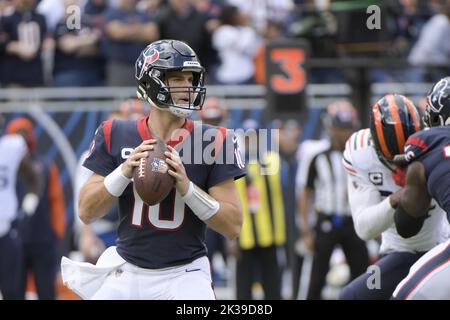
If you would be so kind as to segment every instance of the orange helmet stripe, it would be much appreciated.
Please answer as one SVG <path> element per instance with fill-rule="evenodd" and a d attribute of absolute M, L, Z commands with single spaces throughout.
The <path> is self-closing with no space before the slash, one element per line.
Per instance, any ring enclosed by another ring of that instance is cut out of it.
<path fill-rule="evenodd" d="M 397 139 L 397 143 L 399 152 L 402 152 L 405 144 L 405 137 L 402 124 L 399 113 L 398 108 L 396 108 L 396 104 L 395 99 L 393 95 L 389 95 L 386 97 L 388 102 L 389 108 L 391 112 L 392 118 L 395 124 L 394 126 Z"/>
<path fill-rule="evenodd" d="M 408 109 L 410 114 L 412 115 L 414 126 L 416 131 L 420 131 L 420 122 L 419 115 L 417 111 L 410 101 L 407 98 L 403 97 L 403 99 Z"/>
<path fill-rule="evenodd" d="M 392 159 L 391 153 L 389 151 L 385 141 L 381 121 L 379 110 L 379 108 L 380 108 L 378 103 L 377 102 L 373 108 L 373 113 L 376 130 L 377 135 L 380 146 L 382 150 L 382 152 L 388 159 Z"/>

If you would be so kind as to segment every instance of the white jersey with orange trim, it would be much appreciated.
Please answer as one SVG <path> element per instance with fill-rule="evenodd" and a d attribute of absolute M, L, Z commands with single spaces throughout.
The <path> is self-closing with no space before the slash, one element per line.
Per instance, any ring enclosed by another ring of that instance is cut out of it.
<path fill-rule="evenodd" d="M 349 201 L 356 232 L 362 239 L 367 240 L 375 238 L 381 234 L 382 240 L 380 253 L 384 254 L 395 251 L 424 252 L 429 250 L 436 245 L 446 240 L 447 224 L 444 211 L 433 202 L 427 218 L 421 231 L 416 235 L 408 239 L 403 238 L 397 233 L 394 222 L 394 209 L 390 206 L 389 195 L 401 189 L 401 187 L 396 185 L 392 177 L 392 172 L 381 163 L 372 145 L 370 129 L 363 129 L 354 133 L 347 141 L 343 159 L 343 165 L 348 174 L 348 185 Z"/>
<path fill-rule="evenodd" d="M 13 134 L 0 137 L 0 154 L 2 155 L 0 158 L 0 215 L 0 238 L 9 231 L 11 222 L 15 219 L 18 209 L 18 201 L 16 191 L 16 182 L 18 170 L 23 158 L 27 154 L 28 150 L 25 140 L 20 135 Z"/>

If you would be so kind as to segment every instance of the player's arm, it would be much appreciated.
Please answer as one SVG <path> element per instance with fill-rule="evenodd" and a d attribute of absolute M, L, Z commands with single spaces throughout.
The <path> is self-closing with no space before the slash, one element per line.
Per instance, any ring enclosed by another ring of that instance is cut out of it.
<path fill-rule="evenodd" d="M 347 185 L 349 199 L 349 203 L 354 223 L 354 227 L 357 234 L 360 238 L 366 241 L 377 237 L 394 223 L 394 213 L 403 190 L 399 190 L 383 200 L 381 198 L 380 192 L 372 185 L 363 181 L 357 177 L 349 174 Z"/>
<path fill-rule="evenodd" d="M 80 218 L 85 224 L 89 224 L 102 217 L 110 210 L 112 206 L 122 194 L 130 182 L 133 175 L 133 171 L 135 167 L 139 166 L 139 159 L 149 156 L 146 151 L 153 150 L 153 145 L 157 140 L 145 140 L 142 144 L 135 148 L 126 161 L 105 177 L 95 173 L 90 177 L 80 190 L 79 201 L 79 208 L 78 213 Z"/>
<path fill-rule="evenodd" d="M 89 224 L 102 217 L 109 211 L 113 204 L 117 201 L 117 197 L 113 196 L 106 188 L 104 182 L 106 178 L 98 174 L 94 173 L 86 182 L 80 190 L 78 206 L 78 211 L 79 217 L 84 224 Z M 125 181 L 126 177 L 122 180 Z M 119 171 L 114 173 L 120 173 Z"/>
<path fill-rule="evenodd" d="M 36 171 L 34 170 L 31 156 L 29 154 L 25 155 L 20 164 L 19 171 L 20 174 L 24 177 L 27 182 L 28 186 L 28 191 L 33 193 L 35 194 L 39 194 L 39 186 L 40 184 L 39 177 Z"/>
<path fill-rule="evenodd" d="M 240 233 L 243 222 L 242 205 L 235 184 L 234 179 L 228 179 L 212 187 L 208 191 L 210 196 L 218 202 L 219 206 L 218 212 L 205 222 L 209 227 L 225 236 L 231 240 L 237 238 Z"/>
<path fill-rule="evenodd" d="M 24 212 L 28 215 L 33 215 L 39 203 L 40 185 L 40 179 L 38 173 L 34 170 L 32 159 L 30 155 L 26 154 L 22 160 L 19 167 L 19 174 L 24 178 L 27 183 L 28 188 L 27 193 L 24 197 L 21 205 Z"/>
<path fill-rule="evenodd" d="M 406 178 L 406 184 L 404 193 L 401 198 L 400 202 L 395 212 L 395 224 L 398 232 L 402 237 L 407 238 L 414 236 L 420 231 L 427 215 L 431 200 L 430 196 L 427 189 L 426 179 L 424 165 L 420 162 L 416 161 L 411 163 L 408 167 Z"/>

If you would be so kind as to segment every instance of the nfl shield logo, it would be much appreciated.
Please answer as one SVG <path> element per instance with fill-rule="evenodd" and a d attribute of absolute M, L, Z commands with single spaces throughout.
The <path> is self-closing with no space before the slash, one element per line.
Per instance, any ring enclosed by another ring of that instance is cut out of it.
<path fill-rule="evenodd" d="M 165 173 L 168 171 L 168 167 L 165 161 L 161 159 L 157 158 L 154 158 L 152 162 L 151 167 L 153 172 Z"/>

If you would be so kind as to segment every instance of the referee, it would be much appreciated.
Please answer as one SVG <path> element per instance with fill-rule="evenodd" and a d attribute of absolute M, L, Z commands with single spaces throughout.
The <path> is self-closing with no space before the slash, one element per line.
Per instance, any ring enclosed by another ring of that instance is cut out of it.
<path fill-rule="evenodd" d="M 344 253 L 351 272 L 351 278 L 353 279 L 365 272 L 368 265 L 368 254 L 365 242 L 358 237 L 355 231 L 348 203 L 346 174 L 342 165 L 342 155 L 346 141 L 358 126 L 357 114 L 353 106 L 345 101 L 338 101 L 328 106 L 324 119 L 324 126 L 330 138 L 330 145 L 315 155 L 312 160 L 302 165 L 301 170 L 304 170 L 301 192 L 299 199 L 299 210 L 301 225 L 300 233 L 305 246 L 313 255 L 310 283 L 307 300 L 321 300 L 321 294 L 329 268 L 330 259 L 334 249 L 339 243 Z M 311 231 L 308 216 L 311 200 L 313 198 L 314 210 L 317 215 L 316 224 Z"/>

